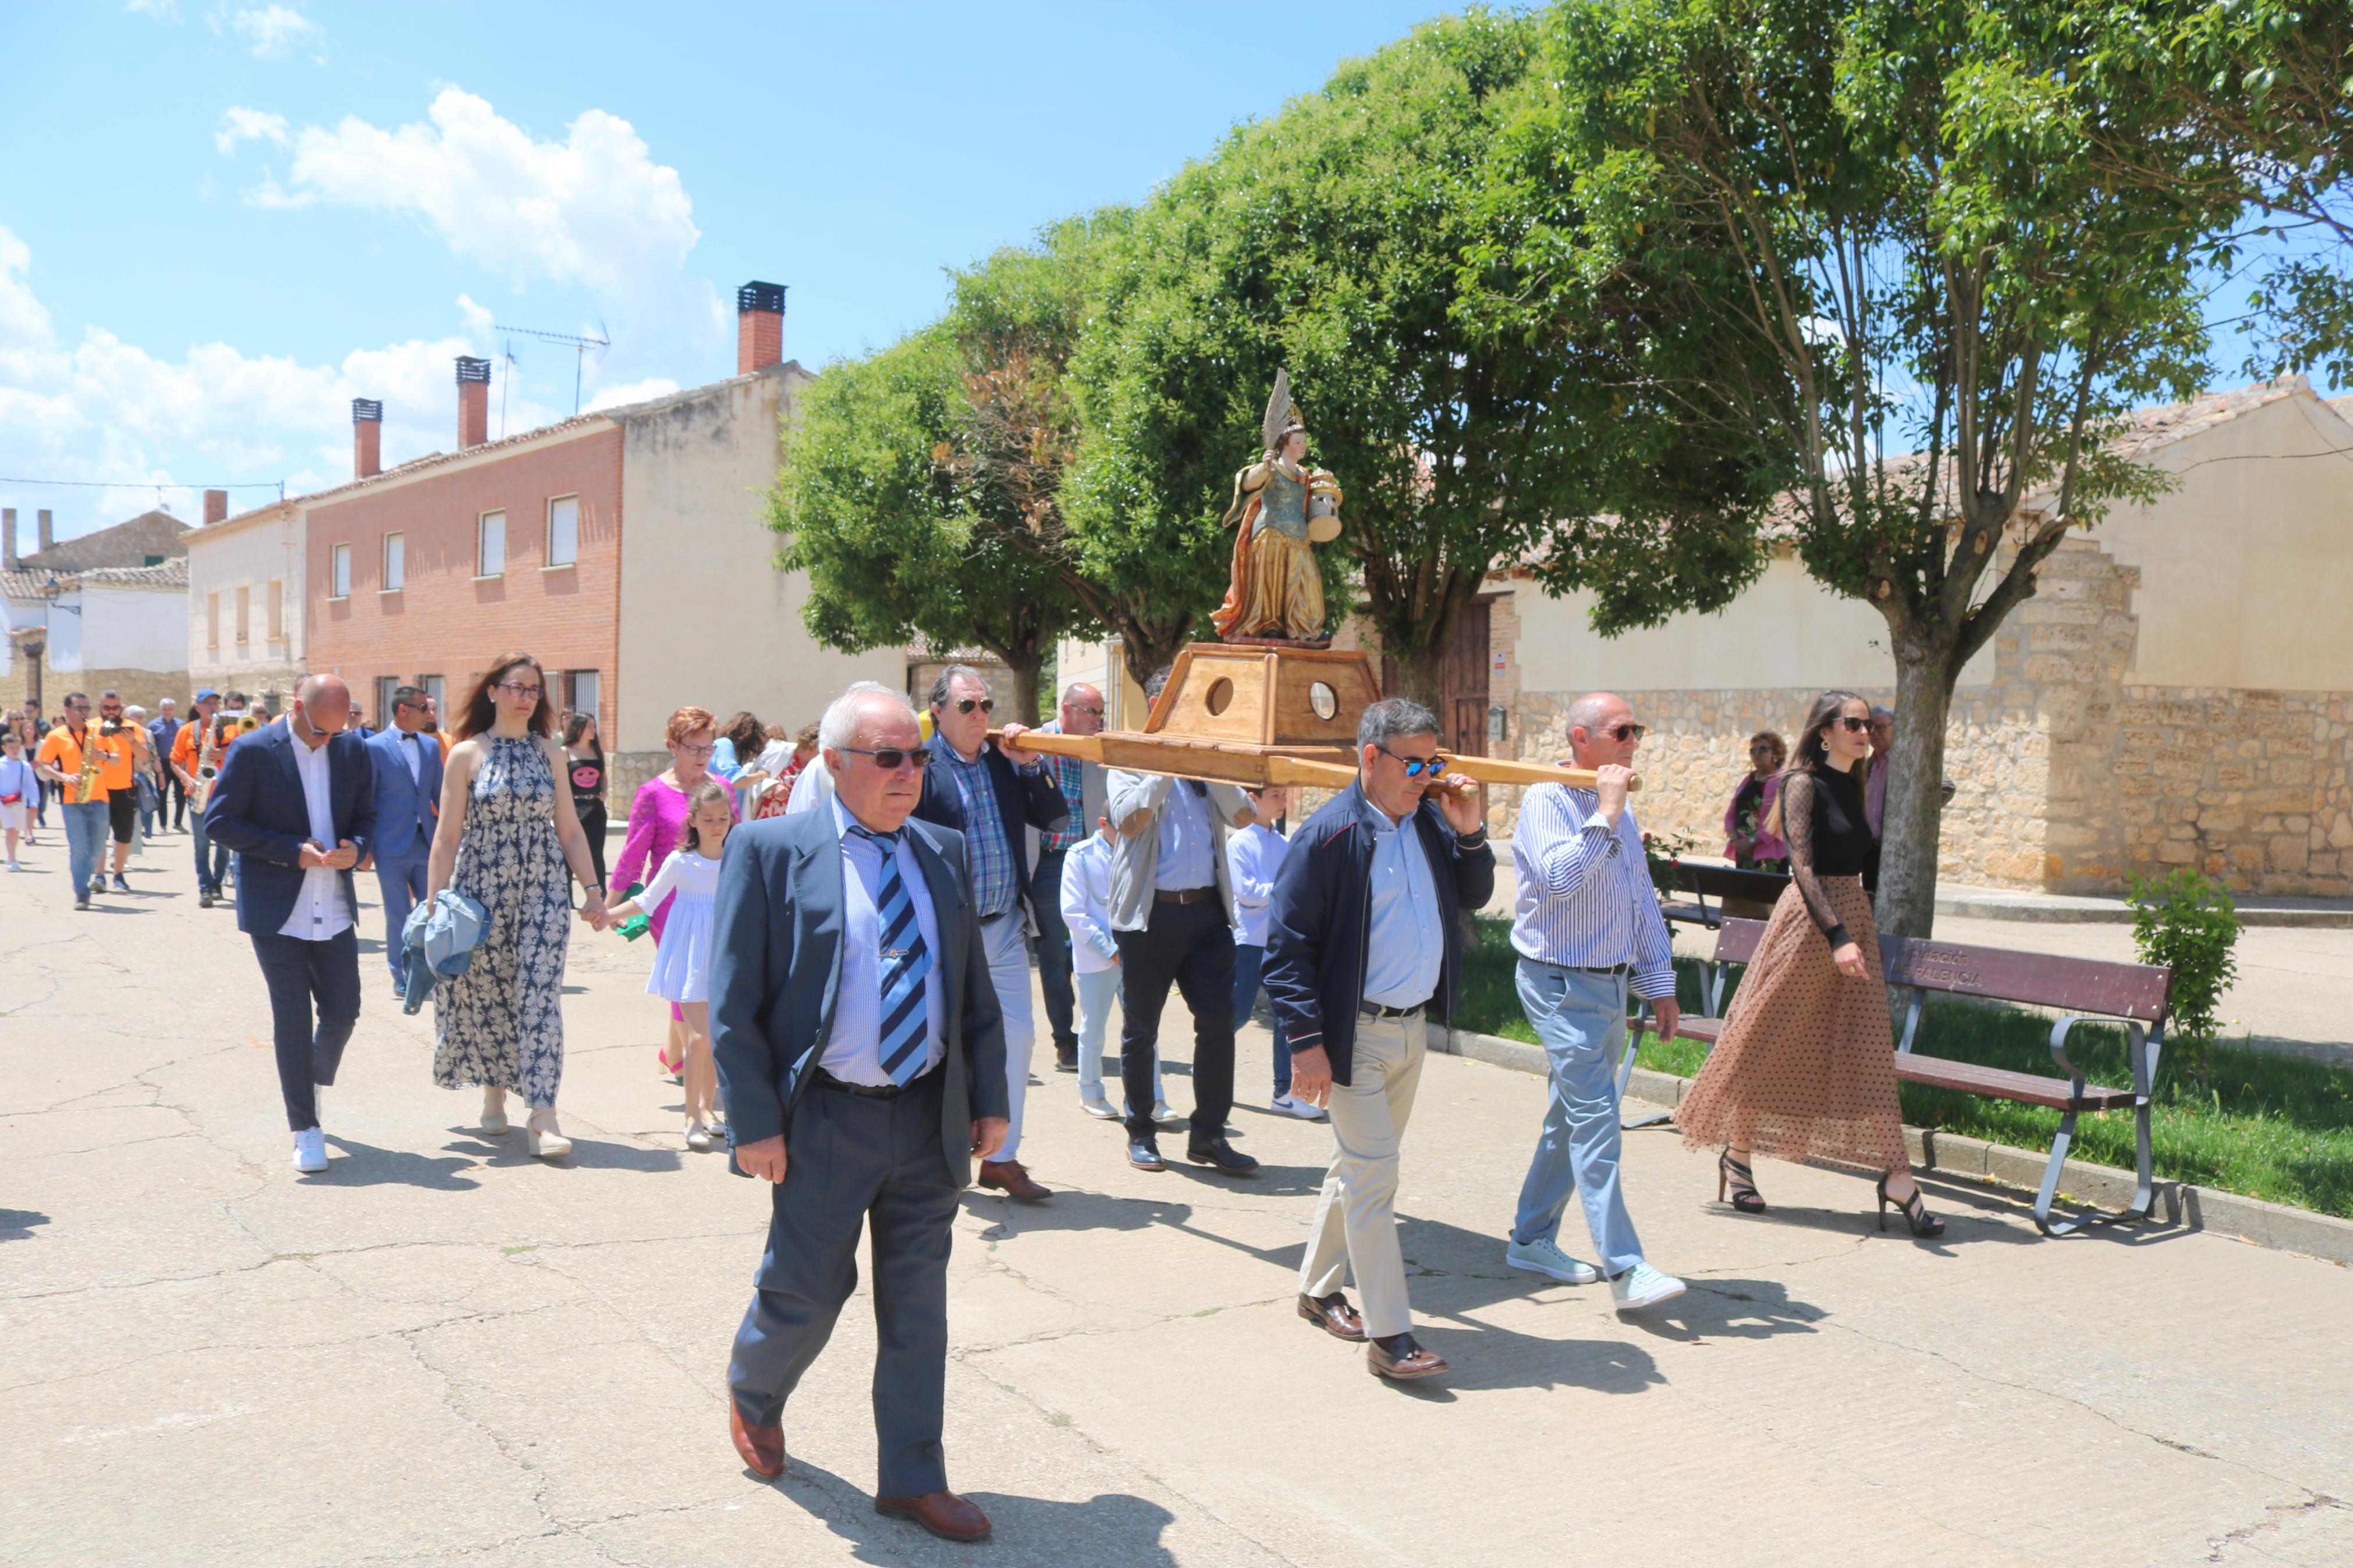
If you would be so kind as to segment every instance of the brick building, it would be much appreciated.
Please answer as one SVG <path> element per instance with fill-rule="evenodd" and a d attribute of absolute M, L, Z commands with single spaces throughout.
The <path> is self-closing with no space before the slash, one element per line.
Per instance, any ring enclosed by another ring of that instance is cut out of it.
<path fill-rule="evenodd" d="M 60 542 L 53 540 L 50 511 L 37 512 L 37 549 L 19 556 L 16 510 L 0 508 L 0 707 L 33 700 L 49 714 L 67 691 L 118 689 L 128 702 L 153 708 L 166 695 L 185 702 L 188 697 L 185 649 L 187 524 L 161 510 Z M 226 491 L 204 492 L 207 515 L 226 513 Z"/>

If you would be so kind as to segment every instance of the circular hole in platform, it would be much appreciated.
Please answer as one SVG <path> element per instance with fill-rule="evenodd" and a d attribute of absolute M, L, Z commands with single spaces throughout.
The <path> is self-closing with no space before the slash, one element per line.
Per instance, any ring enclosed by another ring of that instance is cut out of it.
<path fill-rule="evenodd" d="M 1221 678 L 1211 683 L 1205 695 L 1205 705 L 1208 713 L 1213 716 L 1221 715 L 1231 703 L 1234 693 L 1233 682 L 1229 679 Z"/>
<path fill-rule="evenodd" d="M 1335 718 L 1337 709 L 1336 694 L 1329 685 L 1322 682 L 1314 682 L 1309 689 L 1309 701 L 1314 711 L 1320 720 L 1330 721 Z"/>

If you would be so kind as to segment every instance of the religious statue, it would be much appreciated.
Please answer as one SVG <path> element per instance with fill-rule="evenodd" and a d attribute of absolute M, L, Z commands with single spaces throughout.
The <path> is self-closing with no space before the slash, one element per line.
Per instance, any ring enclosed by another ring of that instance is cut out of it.
<path fill-rule="evenodd" d="M 1342 493 L 1331 471 L 1305 467 L 1307 432 L 1290 396 L 1287 371 L 1279 370 L 1262 424 L 1263 457 L 1236 475 L 1232 501 L 1222 521 L 1236 530 L 1229 592 L 1211 619 L 1223 642 L 1278 642 L 1322 646 L 1329 643 L 1320 572 L 1310 545 L 1337 537 Z"/>

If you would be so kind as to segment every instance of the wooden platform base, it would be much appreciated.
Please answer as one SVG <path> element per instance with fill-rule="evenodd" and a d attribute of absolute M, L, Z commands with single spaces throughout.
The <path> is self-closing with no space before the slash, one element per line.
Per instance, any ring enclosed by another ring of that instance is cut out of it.
<path fill-rule="evenodd" d="M 1278 751 L 1288 755 L 1328 759 L 1354 765 L 1356 727 L 1365 709 L 1382 697 L 1378 679 L 1365 653 L 1285 646 L 1195 644 L 1179 651 L 1166 685 L 1145 723 L 1144 733 Z"/>

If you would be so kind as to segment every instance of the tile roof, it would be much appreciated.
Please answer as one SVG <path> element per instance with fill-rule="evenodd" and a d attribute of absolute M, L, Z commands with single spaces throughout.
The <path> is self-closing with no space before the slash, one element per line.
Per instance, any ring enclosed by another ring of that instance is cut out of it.
<path fill-rule="evenodd" d="M 12 600 L 27 601 L 48 597 L 52 590 L 68 592 L 84 584 L 184 592 L 189 584 L 187 563 L 183 556 L 154 565 L 95 567 L 81 571 L 17 570 L 0 572 L 0 592 Z"/>
<path fill-rule="evenodd" d="M 50 548 L 18 557 L 21 567 L 66 573 L 98 567 L 144 565 L 147 556 L 185 556 L 186 547 L 183 540 L 192 526 L 164 511 L 156 509 L 107 528 L 54 543 Z"/>

